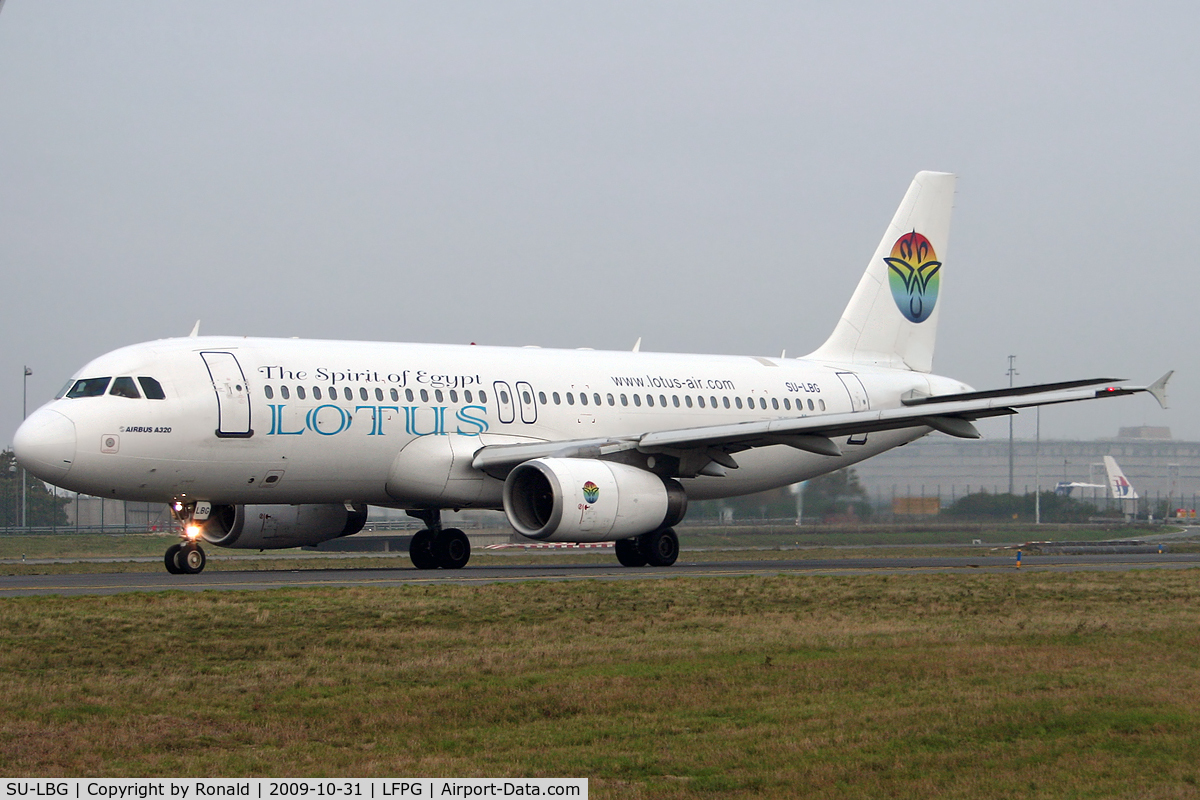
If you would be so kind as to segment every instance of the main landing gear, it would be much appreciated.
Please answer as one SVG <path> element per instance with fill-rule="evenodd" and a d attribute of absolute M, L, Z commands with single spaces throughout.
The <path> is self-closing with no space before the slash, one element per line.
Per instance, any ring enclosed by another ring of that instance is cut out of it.
<path fill-rule="evenodd" d="M 178 503 L 172 506 L 172 514 L 180 524 L 182 541 L 169 547 L 164 555 L 164 566 L 170 574 L 199 574 L 206 566 L 206 556 L 199 543 L 200 529 L 194 519 L 195 505 L 185 506 Z"/>
<path fill-rule="evenodd" d="M 436 509 L 407 510 L 408 515 L 424 521 L 427 527 L 413 535 L 409 548 L 410 559 L 417 569 L 427 570 L 440 568 L 447 569 L 460 569 L 468 563 L 470 556 L 470 543 L 465 533 L 457 528 L 444 529 L 441 527 L 440 510 Z"/>
<path fill-rule="evenodd" d="M 615 548 L 618 561 L 625 567 L 638 567 L 648 565 L 662 567 L 671 566 L 677 559 L 679 552 L 678 537 L 672 528 L 663 528 L 637 537 L 615 541 Z"/>

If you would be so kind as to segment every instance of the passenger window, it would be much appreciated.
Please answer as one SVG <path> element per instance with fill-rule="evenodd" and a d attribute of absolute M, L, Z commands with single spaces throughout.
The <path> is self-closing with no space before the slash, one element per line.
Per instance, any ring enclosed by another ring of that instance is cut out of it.
<path fill-rule="evenodd" d="M 726 396 L 722 398 L 724 407 L 727 409 L 731 408 L 730 407 L 730 403 L 729 398 Z M 714 404 L 715 406 L 715 401 Z"/>
<path fill-rule="evenodd" d="M 552 392 L 552 398 L 555 405 L 559 405 L 562 401 L 558 392 Z"/>
<path fill-rule="evenodd" d="M 614 396 L 609 392 L 606 399 L 609 406 L 615 406 L 615 400 Z"/>
<path fill-rule="evenodd" d="M 764 397 L 760 397 L 759 400 L 760 409 L 765 410 L 767 407 L 766 399 Z"/>
<path fill-rule="evenodd" d="M 412 389 L 405 389 L 405 395 L 406 401 L 410 403 L 414 401 L 414 395 Z"/>
<path fill-rule="evenodd" d="M 313 395 L 314 399 L 318 400 L 322 400 L 322 392 L 320 387 L 314 386 L 312 390 Z"/>
<path fill-rule="evenodd" d="M 365 402 L 369 399 L 368 390 L 364 387 L 360 387 L 359 392 L 360 400 Z"/>
<path fill-rule="evenodd" d="M 620 398 L 621 405 L 624 407 L 628 407 L 628 400 L 627 395 L 621 393 Z"/>
<path fill-rule="evenodd" d="M 442 403 L 444 400 L 444 395 L 441 389 L 435 389 L 435 399 L 437 403 Z"/>
<path fill-rule="evenodd" d="M 585 392 L 581 392 L 579 396 L 579 400 L 581 405 L 588 405 L 588 397 Z"/>
<path fill-rule="evenodd" d="M 165 394 L 159 382 L 155 379 L 151 377 L 139 377 L 138 381 L 140 384 L 144 395 L 147 399 L 158 400 L 165 399 Z"/>
<path fill-rule="evenodd" d="M 572 392 L 567 392 L 565 396 L 568 405 L 574 405 L 574 396 Z"/>
<path fill-rule="evenodd" d="M 784 398 L 783 405 L 784 403 L 784 409 L 789 411 L 791 410 L 791 406 L 790 399 L 788 398 Z"/>
<path fill-rule="evenodd" d="M 635 407 L 640 407 L 642 403 L 641 404 L 641 399 L 639 394 L 633 394 L 633 400 Z"/>
<path fill-rule="evenodd" d="M 808 409 L 811 411 L 815 410 L 814 403 L 813 401 L 810 397 L 807 401 Z"/>
<path fill-rule="evenodd" d="M 660 395 L 659 398 L 660 406 L 665 408 L 667 406 L 667 402 L 665 396 L 666 395 Z"/>
<path fill-rule="evenodd" d="M 338 395 L 336 388 L 331 386 L 328 391 L 328 398 L 331 400 L 336 400 Z"/>
<path fill-rule="evenodd" d="M 458 395 L 456 390 L 450 390 L 449 393 L 450 401 L 455 404 L 459 403 L 458 402 Z"/>
<path fill-rule="evenodd" d="M 685 400 L 685 404 L 687 408 L 693 408 L 693 403 L 692 399 L 690 395 L 686 395 L 684 399 Z"/>
<path fill-rule="evenodd" d="M 72 399 L 86 397 L 103 396 L 112 377 L 103 377 L 99 378 L 83 379 L 76 382 L 72 389 L 67 393 L 66 397 Z"/>
<path fill-rule="evenodd" d="M 376 401 L 381 403 L 384 399 L 384 394 L 382 389 L 377 387 L 374 392 Z"/>
<path fill-rule="evenodd" d="M 736 406 L 738 409 L 742 409 L 743 407 L 742 399 L 739 397 L 735 397 L 735 402 Z"/>
<path fill-rule="evenodd" d="M 501 403 L 507 405 L 510 401 L 510 399 L 507 391 L 501 389 L 499 396 Z M 424 390 L 422 390 L 422 395 L 425 395 Z"/>
<path fill-rule="evenodd" d="M 544 392 L 539 391 L 538 394 L 539 402 L 543 405 L 547 405 L 547 398 Z"/>
<path fill-rule="evenodd" d="M 464 393 L 465 400 L 468 404 L 473 402 L 473 394 L 471 390 L 465 390 Z"/>
<path fill-rule="evenodd" d="M 698 396 L 697 401 L 700 408 L 705 408 L 705 400 L 702 396 Z"/>
<path fill-rule="evenodd" d="M 648 394 L 646 398 L 646 402 L 648 407 L 654 407 L 654 400 L 653 395 Z"/>
<path fill-rule="evenodd" d="M 593 393 L 594 404 L 598 406 L 602 403 L 600 395 L 597 393 Z"/>
<path fill-rule="evenodd" d="M 267 384 L 264 388 L 264 394 L 267 400 L 273 399 L 274 395 L 273 388 Z"/>
<path fill-rule="evenodd" d="M 527 391 L 523 390 L 521 395 L 523 400 L 524 404 L 528 405 L 532 405 L 532 399 L 531 394 Z"/>
<path fill-rule="evenodd" d="M 824 400 L 820 398 L 819 403 L 821 412 L 826 410 L 826 405 Z"/>
<path fill-rule="evenodd" d="M 132 377 L 118 377 L 113 382 L 110 392 L 111 395 L 135 399 L 140 399 L 140 394 L 137 389 Z"/>
<path fill-rule="evenodd" d="M 772 406 L 773 410 L 779 410 L 779 402 L 777 398 L 772 398 Z"/>
<path fill-rule="evenodd" d="M 678 395 L 673 395 L 672 400 L 673 406 L 677 408 L 680 407 L 680 401 Z"/>
<path fill-rule="evenodd" d="M 280 387 L 280 394 L 281 398 L 286 400 L 290 398 L 290 394 L 289 389 L 285 384 Z"/>
<path fill-rule="evenodd" d="M 298 386 L 296 389 L 296 394 L 298 399 L 302 400 L 306 399 L 306 394 L 304 386 Z"/>
<path fill-rule="evenodd" d="M 353 401 L 353 394 L 351 388 L 347 386 L 348 387 L 343 387 L 343 393 L 345 400 L 349 401 Z"/>
<path fill-rule="evenodd" d="M 393 402 L 399 402 L 399 394 L 397 388 L 391 388 L 389 391 L 390 400 Z"/>
<path fill-rule="evenodd" d="M 710 403 L 712 408 L 716 409 L 718 406 L 717 400 L 714 396 L 710 396 Z M 725 404 L 728 408 L 728 400 L 729 399 L 725 398 Z"/>
<path fill-rule="evenodd" d="M 479 394 L 479 403 L 487 403 L 487 396 L 485 390 L 480 390 L 478 394 Z"/>
<path fill-rule="evenodd" d="M 421 388 L 420 393 L 421 401 L 426 404 L 429 400 L 429 396 L 427 390 Z M 504 401 L 507 402 L 507 400 Z"/>

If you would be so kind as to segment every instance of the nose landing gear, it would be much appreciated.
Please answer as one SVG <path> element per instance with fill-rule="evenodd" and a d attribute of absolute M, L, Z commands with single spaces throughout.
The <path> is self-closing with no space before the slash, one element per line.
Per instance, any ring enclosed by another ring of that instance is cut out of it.
<path fill-rule="evenodd" d="M 183 541 L 169 547 L 164 555 L 164 566 L 170 574 L 199 574 L 206 566 L 206 556 L 198 541 L 199 528 L 195 524 L 196 505 L 185 506 L 177 503 L 172 508 L 172 514 L 182 527 L 181 536 Z"/>
<path fill-rule="evenodd" d="M 203 570 L 206 564 L 206 556 L 202 548 L 194 542 L 190 542 L 175 544 L 168 548 L 164 556 L 164 564 L 168 572 L 172 574 L 197 574 Z"/>

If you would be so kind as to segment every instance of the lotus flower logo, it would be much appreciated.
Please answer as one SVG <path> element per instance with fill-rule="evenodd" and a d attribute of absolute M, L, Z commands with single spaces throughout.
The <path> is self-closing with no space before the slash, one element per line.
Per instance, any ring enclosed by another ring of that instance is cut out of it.
<path fill-rule="evenodd" d="M 591 481 L 587 481 L 582 487 L 585 501 L 590 504 L 593 504 L 597 502 L 599 495 L 599 487 Z"/>
<path fill-rule="evenodd" d="M 933 247 L 927 238 L 915 230 L 900 237 L 893 246 L 890 257 L 883 258 L 889 269 L 889 284 L 895 301 L 902 314 L 911 322 L 920 323 L 927 319 L 933 311 L 938 295 L 942 262 L 938 261 Z"/>

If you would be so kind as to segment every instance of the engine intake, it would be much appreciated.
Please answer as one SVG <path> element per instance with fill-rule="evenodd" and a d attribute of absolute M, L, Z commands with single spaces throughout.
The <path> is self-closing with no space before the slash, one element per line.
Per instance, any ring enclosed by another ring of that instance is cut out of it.
<path fill-rule="evenodd" d="M 202 524 L 201 535 L 204 540 L 221 547 L 252 549 L 277 549 L 316 545 L 321 542 L 353 534 L 362 530 L 367 518 L 367 505 L 349 512 L 344 505 L 330 504 L 309 504 L 305 505 L 214 505 L 209 519 Z"/>
<path fill-rule="evenodd" d="M 673 525 L 681 521 L 687 510 L 687 494 L 678 482 L 629 465 L 592 459 L 541 458 L 520 464 L 510 472 L 504 486 L 503 505 L 510 524 L 522 535 L 543 541 L 594 542 L 631 537 Z"/>

